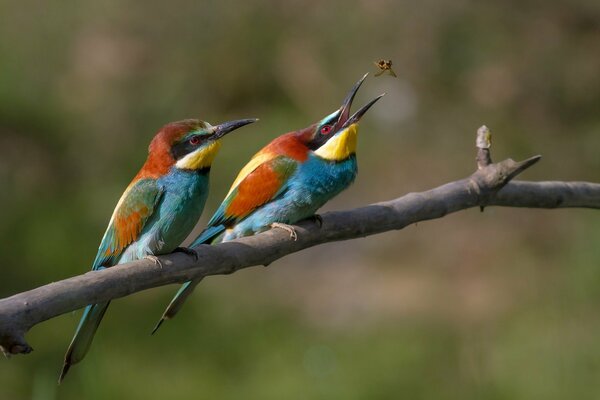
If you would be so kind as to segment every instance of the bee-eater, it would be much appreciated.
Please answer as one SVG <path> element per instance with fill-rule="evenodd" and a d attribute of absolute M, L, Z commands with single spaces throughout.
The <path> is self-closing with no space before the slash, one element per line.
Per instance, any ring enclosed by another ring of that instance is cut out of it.
<path fill-rule="evenodd" d="M 192 246 L 231 240 L 264 231 L 272 227 L 279 227 L 289 231 L 292 238 L 296 237 L 295 231 L 288 225 L 313 216 L 318 209 L 350 185 L 357 175 L 356 147 L 359 120 L 365 113 L 383 94 L 375 98 L 350 117 L 350 108 L 355 95 L 368 74 L 365 74 L 353 87 L 338 110 L 306 128 L 281 135 L 259 151 L 238 174 L 223 202 L 210 220 L 207 227 L 194 242 Z M 173 318 L 200 280 L 186 281 L 171 301 L 152 333 L 156 331 L 165 320 Z"/>
<path fill-rule="evenodd" d="M 147 160 L 118 201 L 100 245 L 91 270 L 98 270 L 139 259 L 170 253 L 176 250 L 187 250 L 178 247 L 191 231 L 202 213 L 209 189 L 209 174 L 212 162 L 221 145 L 221 138 L 229 132 L 256 121 L 256 119 L 246 119 L 227 122 L 214 126 L 201 120 L 190 119 L 167 124 L 158 132 L 150 143 Z M 59 383 L 63 380 L 70 367 L 83 359 L 91 344 L 95 333 L 110 302 L 87 305 L 65 356 L 63 368 L 59 378 Z"/>

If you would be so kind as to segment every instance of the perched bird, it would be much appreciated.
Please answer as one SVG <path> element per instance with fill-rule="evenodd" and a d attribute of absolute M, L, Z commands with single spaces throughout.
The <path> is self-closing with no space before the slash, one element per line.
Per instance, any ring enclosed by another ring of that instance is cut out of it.
<path fill-rule="evenodd" d="M 211 165 L 221 145 L 220 139 L 229 132 L 256 121 L 256 119 L 247 119 L 232 121 L 214 126 L 200 120 L 189 119 L 168 124 L 157 133 L 151 142 L 146 162 L 122 195 L 113 213 L 91 269 L 98 270 L 146 257 L 154 257 L 178 250 L 189 251 L 178 247 L 197 223 L 205 204 L 209 188 L 208 184 Z M 63 368 L 59 378 L 59 383 L 63 380 L 70 367 L 83 359 L 91 344 L 95 333 L 110 302 L 87 305 L 65 356 Z"/>
<path fill-rule="evenodd" d="M 256 154 L 239 173 L 224 200 L 209 222 L 207 227 L 194 242 L 192 246 L 229 240 L 258 233 L 273 227 L 278 227 L 288 230 L 294 239 L 297 234 L 289 225 L 304 219 L 315 216 L 315 212 L 328 201 L 345 189 L 353 182 L 357 173 L 356 148 L 359 121 L 364 114 L 383 94 L 374 99 L 350 117 L 350 109 L 354 96 L 368 74 L 365 74 L 353 87 L 339 109 L 318 122 L 304 129 L 284 134 L 275 139 Z M 193 280 L 185 283 L 174 297 L 152 332 L 156 331 L 165 320 L 173 318 L 200 280 Z"/>
<path fill-rule="evenodd" d="M 387 71 L 391 76 L 396 77 L 398 76 L 395 73 L 392 68 L 392 61 L 390 60 L 386 60 L 382 59 L 375 62 L 374 63 L 379 69 L 379 71 L 373 76 L 377 77 L 381 75 Z"/>

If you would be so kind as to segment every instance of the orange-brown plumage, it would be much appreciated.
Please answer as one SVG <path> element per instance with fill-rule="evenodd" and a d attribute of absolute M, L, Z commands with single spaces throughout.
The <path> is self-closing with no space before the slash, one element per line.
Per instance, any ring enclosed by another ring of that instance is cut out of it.
<path fill-rule="evenodd" d="M 235 190 L 235 194 L 224 201 L 228 204 L 224 211 L 226 217 L 243 218 L 258 207 L 273 199 L 282 186 L 289 172 L 290 165 L 295 168 L 296 163 L 283 162 L 284 159 L 302 163 L 307 160 L 309 149 L 307 145 L 314 130 L 313 126 L 299 131 L 287 133 L 275 139 L 257 153 L 238 176 L 232 187 L 230 194 Z"/>
<path fill-rule="evenodd" d="M 137 239 L 143 226 L 143 222 L 149 215 L 149 209 L 145 206 L 141 206 L 139 210 L 134 211 L 127 215 L 116 214 L 114 222 L 115 226 L 115 236 L 111 247 L 107 249 L 106 255 L 110 255 L 112 253 L 119 253 L 127 246 Z"/>
<path fill-rule="evenodd" d="M 263 163 L 247 176 L 237 187 L 237 194 L 229 205 L 226 210 L 226 214 L 234 216 L 237 218 L 242 218 L 259 206 L 270 200 L 280 188 L 282 183 L 280 176 L 268 163 Z"/>
<path fill-rule="evenodd" d="M 273 157 L 281 155 L 294 159 L 300 162 L 304 162 L 307 158 L 309 149 L 307 146 L 311 132 L 310 128 L 300 131 L 287 133 L 275 139 L 262 149 L 259 153 L 268 153 L 273 155 Z"/>
<path fill-rule="evenodd" d="M 173 157 L 170 151 L 172 145 L 187 133 L 200 127 L 200 121 L 191 119 L 166 124 L 155 136 L 149 146 L 149 152 L 148 157 L 145 163 L 133 180 L 134 183 L 137 179 L 147 178 L 157 178 L 166 174 L 176 161 Z"/>

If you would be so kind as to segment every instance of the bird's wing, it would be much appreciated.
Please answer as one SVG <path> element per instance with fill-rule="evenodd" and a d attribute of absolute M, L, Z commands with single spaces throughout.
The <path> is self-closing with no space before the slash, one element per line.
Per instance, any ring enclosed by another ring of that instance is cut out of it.
<path fill-rule="evenodd" d="M 125 249 L 133 242 L 138 239 L 148 219 L 152 214 L 155 208 L 162 196 L 163 191 L 158 185 L 155 179 L 145 178 L 132 182 L 128 187 L 121 197 L 114 211 L 106 231 L 99 247 L 97 255 L 93 265 L 94 271 L 102 266 L 108 266 L 113 265 Z"/>
<path fill-rule="evenodd" d="M 225 199 L 208 223 L 209 227 L 241 220 L 262 205 L 272 200 L 287 189 L 290 178 L 298 166 L 298 160 L 282 155 L 270 155 L 266 153 L 259 153 L 241 171 Z"/>

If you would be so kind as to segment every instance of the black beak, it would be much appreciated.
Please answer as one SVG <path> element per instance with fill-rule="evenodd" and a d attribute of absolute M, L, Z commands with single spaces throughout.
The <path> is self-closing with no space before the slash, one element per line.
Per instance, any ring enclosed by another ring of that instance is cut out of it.
<path fill-rule="evenodd" d="M 216 140 L 237 129 L 244 126 L 258 121 L 257 117 L 250 119 L 244 119 L 225 122 L 215 126 L 213 126 L 214 131 L 210 139 Z"/>
<path fill-rule="evenodd" d="M 371 106 L 381 98 L 384 94 L 379 95 L 379 96 L 372 100 L 356 112 L 350 117 L 350 109 L 352 105 L 353 100 L 357 92 L 368 75 L 367 72 L 352 88 L 344 100 L 340 109 L 338 119 L 335 128 L 336 131 L 342 128 L 347 127 L 354 123 L 358 122 L 361 118 Z"/>
<path fill-rule="evenodd" d="M 353 124 L 358 122 L 370 107 L 374 104 L 381 98 L 386 94 L 384 93 L 383 93 L 372 100 L 364 106 L 357 111 L 342 124 L 341 128 L 345 128 Z"/>
<path fill-rule="evenodd" d="M 367 72 L 352 88 L 344 100 L 340 108 L 339 113 L 338 120 L 335 128 L 339 128 L 343 126 L 348 119 L 350 115 L 350 109 L 354 98 L 357 92 L 368 75 Z"/>

